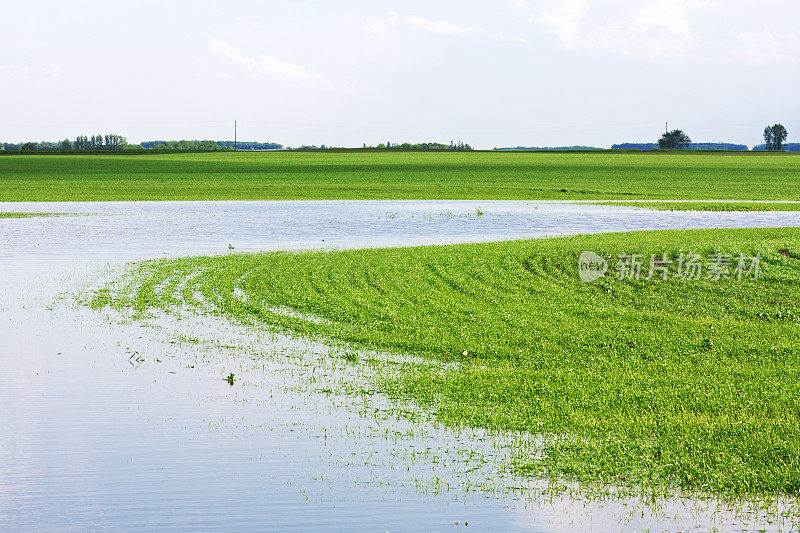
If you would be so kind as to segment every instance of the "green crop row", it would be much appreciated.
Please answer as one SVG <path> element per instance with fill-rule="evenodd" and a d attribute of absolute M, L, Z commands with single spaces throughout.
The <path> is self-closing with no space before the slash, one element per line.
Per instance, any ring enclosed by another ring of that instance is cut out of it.
<path fill-rule="evenodd" d="M 130 277 L 96 292 L 92 305 L 137 309 L 142 314 L 153 308 L 211 308 L 232 320 L 260 324 L 359 347 L 420 356 L 423 362 L 405 364 L 379 380 L 381 391 L 431 410 L 442 423 L 530 433 L 542 436 L 543 450 L 520 452 L 514 468 L 524 474 L 573 480 L 650 487 L 675 487 L 727 495 L 800 493 L 800 229 L 746 229 L 622 233 L 485 244 L 361 250 L 262 253 L 152 261 L 138 265 Z M 622 254 L 676 258 L 683 254 L 761 256 L 759 279 L 683 279 L 676 276 L 617 280 L 610 276 L 585 284 L 578 277 L 578 255 L 590 250 L 612 261 Z"/>

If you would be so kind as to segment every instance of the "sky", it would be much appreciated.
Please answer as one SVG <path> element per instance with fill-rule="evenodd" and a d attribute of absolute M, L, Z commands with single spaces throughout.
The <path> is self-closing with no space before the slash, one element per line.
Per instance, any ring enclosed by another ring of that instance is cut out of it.
<path fill-rule="evenodd" d="M 160 139 L 233 139 L 233 120 L 238 121 L 238 139 L 288 145 L 362 146 L 386 142 L 464 141 L 475 147 L 584 145 L 606 147 L 618 142 L 655 142 L 666 126 L 682 129 L 696 142 L 760 143 L 764 126 L 778 122 L 787 126 L 790 141 L 800 141 L 800 24 L 800 3 L 795 0 L 494 0 L 391 1 L 387 0 L 184 1 L 180 0 L 10 1 L 0 11 L 0 142 L 72 139 L 81 134 L 121 133 L 131 142 Z"/>

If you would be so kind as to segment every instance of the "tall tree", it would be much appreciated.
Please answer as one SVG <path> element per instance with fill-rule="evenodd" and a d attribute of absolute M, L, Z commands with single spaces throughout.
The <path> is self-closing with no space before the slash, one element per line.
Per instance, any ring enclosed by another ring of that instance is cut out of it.
<path fill-rule="evenodd" d="M 673 130 L 662 135 L 658 142 L 659 148 L 664 149 L 685 149 L 690 145 L 691 139 L 681 130 Z"/>
<path fill-rule="evenodd" d="M 784 142 L 788 136 L 788 132 L 784 126 L 780 124 L 774 124 L 776 125 L 766 127 L 764 131 L 765 149 L 769 151 L 782 151 Z"/>
<path fill-rule="evenodd" d="M 784 126 L 780 124 L 776 124 L 772 126 L 773 140 L 773 144 L 774 150 L 779 151 L 783 150 L 783 144 L 788 136 L 788 132 Z"/>
<path fill-rule="evenodd" d="M 765 141 L 765 148 L 768 152 L 774 150 L 774 134 L 771 126 L 767 126 L 764 130 L 763 136 Z"/>

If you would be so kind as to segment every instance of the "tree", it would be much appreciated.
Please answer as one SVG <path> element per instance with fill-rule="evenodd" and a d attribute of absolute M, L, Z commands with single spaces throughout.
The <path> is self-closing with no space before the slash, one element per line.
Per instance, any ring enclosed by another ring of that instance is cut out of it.
<path fill-rule="evenodd" d="M 662 135 L 658 142 L 659 148 L 664 149 L 685 149 L 690 145 L 691 139 L 681 130 L 673 130 Z"/>
<path fill-rule="evenodd" d="M 788 136 L 788 132 L 784 126 L 780 124 L 776 124 L 772 126 L 767 126 L 764 130 L 765 149 L 769 151 L 782 151 L 784 142 Z"/>
<path fill-rule="evenodd" d="M 66 151 L 71 150 L 73 146 L 71 141 L 68 139 L 66 139 L 60 142 L 60 149 Z"/>
<path fill-rule="evenodd" d="M 764 130 L 763 136 L 765 141 L 765 148 L 767 151 L 771 151 L 775 149 L 774 146 L 774 134 L 772 128 L 768 125 Z"/>
<path fill-rule="evenodd" d="M 113 134 L 109 134 L 104 136 L 104 145 L 106 149 L 112 149 L 119 150 L 124 148 L 127 146 L 127 142 L 126 138 L 119 135 Z"/>

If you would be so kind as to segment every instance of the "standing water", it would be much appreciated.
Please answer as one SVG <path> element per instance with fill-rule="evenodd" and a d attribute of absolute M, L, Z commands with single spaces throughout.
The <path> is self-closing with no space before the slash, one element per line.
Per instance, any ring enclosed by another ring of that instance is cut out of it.
<path fill-rule="evenodd" d="M 628 498 L 583 498 L 570 493 L 542 496 L 540 483 L 507 476 L 502 466 L 510 444 L 526 437 L 441 428 L 428 419 L 403 416 L 383 397 L 337 392 L 359 382 L 358 362 L 348 363 L 326 346 L 206 317 L 169 315 L 143 321 L 128 321 L 83 307 L 75 299 L 116 272 L 123 262 L 142 259 L 258 250 L 389 246 L 480 241 L 602 231 L 680 228 L 800 226 L 800 213 L 657 212 L 632 208 L 536 202 L 404 201 L 334 201 L 326 202 L 157 202 L 0 204 L 0 211 L 31 211 L 69 215 L 0 220 L 0 509 L 0 530 L 142 529 L 146 530 L 355 529 L 401 531 L 476 530 L 696 529 L 765 526 L 766 514 L 742 516 L 720 504 L 673 498 L 653 508 Z"/>

